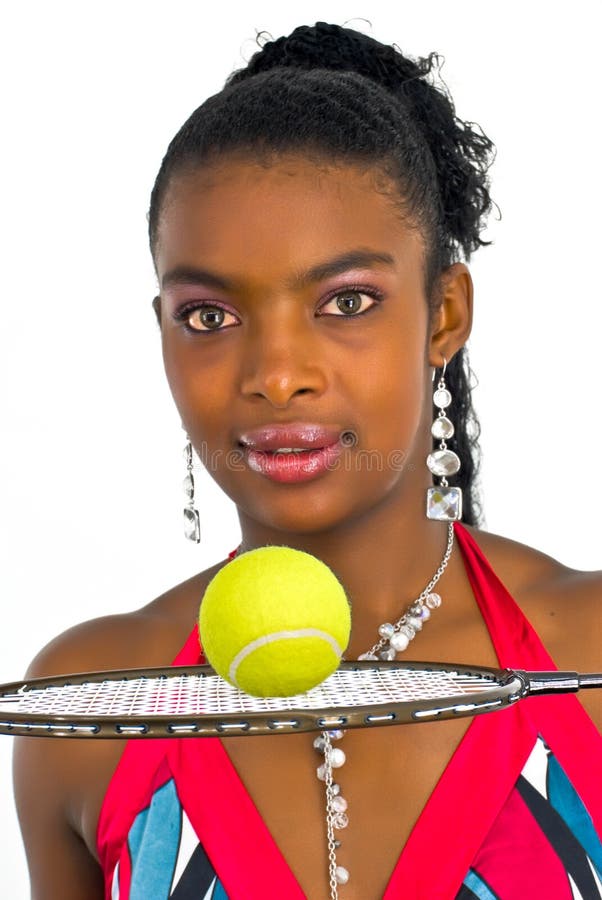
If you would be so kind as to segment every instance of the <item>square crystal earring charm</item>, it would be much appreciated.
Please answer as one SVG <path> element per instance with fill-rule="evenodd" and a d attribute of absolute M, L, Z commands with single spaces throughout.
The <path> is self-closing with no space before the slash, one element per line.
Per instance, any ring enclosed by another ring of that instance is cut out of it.
<path fill-rule="evenodd" d="M 426 513 L 427 518 L 436 520 L 451 521 L 460 520 L 462 515 L 462 489 L 458 487 L 441 486 L 427 488 Z"/>
<path fill-rule="evenodd" d="M 185 537 L 197 543 L 200 543 L 200 522 L 198 510 L 191 507 L 188 507 L 183 510 L 184 516 L 184 529 Z"/>

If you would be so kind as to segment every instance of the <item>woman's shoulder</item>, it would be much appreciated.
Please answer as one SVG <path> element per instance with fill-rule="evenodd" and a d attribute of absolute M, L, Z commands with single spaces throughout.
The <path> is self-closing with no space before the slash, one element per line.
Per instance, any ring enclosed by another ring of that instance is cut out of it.
<path fill-rule="evenodd" d="M 533 599 L 548 593 L 556 595 L 559 599 L 570 600 L 569 592 L 577 590 L 584 603 L 588 603 L 588 596 L 594 603 L 601 600 L 600 590 L 602 586 L 602 570 L 578 570 L 569 566 L 540 550 L 504 536 L 463 524 L 463 526 L 475 540 L 497 574 L 511 593 Z"/>
<path fill-rule="evenodd" d="M 113 614 L 91 619 L 72 626 L 55 637 L 38 652 L 28 667 L 26 677 L 47 677 L 65 673 L 169 665 L 188 637 L 195 624 L 201 599 L 208 582 L 227 561 L 223 561 L 175 585 L 142 607 L 125 613 Z"/>
<path fill-rule="evenodd" d="M 465 525 L 466 529 L 474 539 L 495 572 L 533 626 L 559 668 L 589 670 L 601 668 L 600 651 L 602 644 L 602 570 L 580 570 L 572 568 L 542 551 L 506 537 Z"/>
<path fill-rule="evenodd" d="M 463 528 L 471 535 L 511 594 L 529 592 L 550 583 L 558 582 L 572 575 L 585 574 L 569 567 L 542 551 L 507 537 L 462 523 Z"/>

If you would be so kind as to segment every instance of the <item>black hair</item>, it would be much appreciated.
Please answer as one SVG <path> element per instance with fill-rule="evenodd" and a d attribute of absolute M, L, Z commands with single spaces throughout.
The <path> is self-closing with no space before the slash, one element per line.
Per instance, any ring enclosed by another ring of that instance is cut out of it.
<path fill-rule="evenodd" d="M 321 162 L 347 162 L 380 170 L 395 187 L 391 196 L 405 221 L 419 227 L 425 242 L 424 286 L 431 316 L 439 306 L 438 286 L 440 273 L 455 262 L 469 259 L 476 248 L 489 243 L 480 234 L 494 202 L 490 199 L 487 171 L 494 158 L 494 145 L 475 123 L 460 121 L 446 87 L 434 84 L 433 71 L 441 68 L 441 57 L 433 52 L 425 58 L 406 57 L 395 45 L 385 45 L 361 32 L 323 21 L 311 26 L 299 26 L 289 35 L 262 43 L 245 67 L 231 72 L 223 88 L 195 110 L 169 144 L 152 191 L 148 216 L 150 248 L 154 258 L 161 206 L 172 177 L 220 159 L 225 154 L 239 153 L 267 162 L 286 152 L 301 152 Z M 482 507 L 477 481 L 481 455 L 479 444 L 480 425 L 472 404 L 471 368 L 464 345 L 447 364 L 445 379 L 453 399 L 450 409 L 456 432 L 446 445 L 460 456 L 461 468 L 454 480 L 463 490 L 463 523 L 481 525 Z"/>

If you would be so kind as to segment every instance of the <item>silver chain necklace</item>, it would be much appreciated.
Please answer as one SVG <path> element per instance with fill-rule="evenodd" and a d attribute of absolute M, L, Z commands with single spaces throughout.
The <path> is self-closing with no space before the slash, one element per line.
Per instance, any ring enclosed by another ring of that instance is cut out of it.
<path fill-rule="evenodd" d="M 332 770 L 343 765 L 346 760 L 344 751 L 332 745 L 332 741 L 339 741 L 346 732 L 338 729 L 323 732 L 314 741 L 314 748 L 324 756 L 324 762 L 317 768 L 317 776 L 326 785 L 326 816 L 328 851 L 330 896 L 332 900 L 338 900 L 338 885 L 345 885 L 349 880 L 349 872 L 345 867 L 337 865 L 336 851 L 342 843 L 335 836 L 334 832 L 348 826 L 347 802 L 341 794 L 339 785 L 334 782 Z M 434 610 L 441 606 L 441 596 L 431 591 L 446 568 L 453 548 L 454 534 L 453 521 L 448 524 L 448 542 L 442 561 L 435 574 L 416 600 L 411 603 L 395 624 L 383 623 L 378 627 L 379 639 L 367 652 L 360 655 L 359 660 L 394 660 L 397 653 L 405 650 Z"/>

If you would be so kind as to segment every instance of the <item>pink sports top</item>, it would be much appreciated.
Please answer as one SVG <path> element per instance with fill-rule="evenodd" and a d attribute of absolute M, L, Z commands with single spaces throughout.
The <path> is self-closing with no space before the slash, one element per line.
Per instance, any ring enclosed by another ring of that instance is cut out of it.
<path fill-rule="evenodd" d="M 504 710 L 474 717 L 431 795 L 397 861 L 382 900 L 580 900 L 602 899 L 602 793 L 601 780 L 602 738 L 575 695 L 534 697 Z M 218 738 L 183 739 L 130 740 L 109 783 L 99 818 L 97 838 L 99 856 L 105 877 L 107 900 L 301 900 L 304 894 L 255 806 Z M 467 530 L 458 522 L 453 525 L 472 588 L 502 667 L 543 670 L 556 668 L 538 637 Z M 173 663 L 179 665 L 203 663 L 196 626 Z M 432 846 L 446 848 L 433 866 Z"/>

